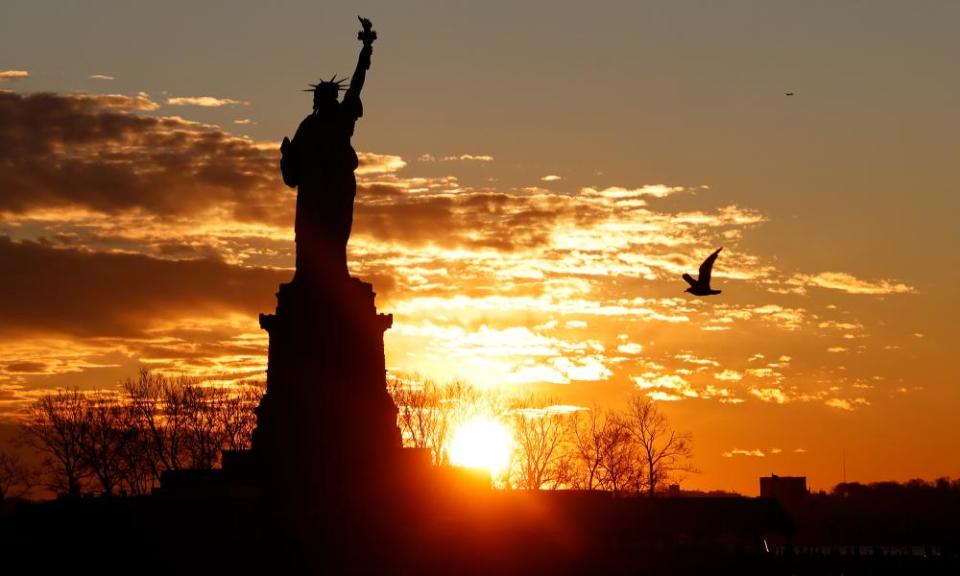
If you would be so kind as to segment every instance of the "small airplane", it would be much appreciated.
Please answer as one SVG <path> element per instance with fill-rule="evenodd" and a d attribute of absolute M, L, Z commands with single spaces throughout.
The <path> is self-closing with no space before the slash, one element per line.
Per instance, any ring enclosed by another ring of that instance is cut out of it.
<path fill-rule="evenodd" d="M 719 253 L 724 248 L 720 247 L 703 261 L 699 268 L 699 275 L 696 280 L 688 274 L 684 273 L 681 277 L 690 285 L 684 292 L 692 294 L 696 296 L 707 296 L 720 294 L 721 290 L 715 290 L 710 287 L 710 282 L 714 263 L 717 258 Z"/>
<path fill-rule="evenodd" d="M 794 92 L 785 92 L 785 95 L 788 96 L 793 96 L 794 94 Z"/>

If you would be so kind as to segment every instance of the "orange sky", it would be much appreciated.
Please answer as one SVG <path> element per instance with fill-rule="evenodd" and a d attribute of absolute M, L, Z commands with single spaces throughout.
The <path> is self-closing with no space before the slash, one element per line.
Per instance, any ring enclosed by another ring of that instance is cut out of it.
<path fill-rule="evenodd" d="M 857 84 L 846 84 L 826 67 L 820 77 L 795 53 L 790 61 L 803 83 L 788 102 L 780 73 L 759 59 L 771 38 L 754 37 L 760 57 L 714 29 L 716 42 L 671 36 L 671 73 L 625 30 L 615 51 L 602 44 L 604 25 L 581 14 L 575 26 L 554 15 L 549 24 L 596 39 L 571 55 L 526 10 L 517 16 L 527 28 L 488 16 L 508 45 L 525 41 L 525 77 L 509 77 L 516 65 L 496 47 L 468 55 L 457 35 L 424 23 L 438 49 L 447 46 L 474 75 L 444 74 L 447 64 L 421 53 L 411 19 L 370 2 L 375 26 L 395 43 L 378 42 L 354 146 L 362 153 L 350 270 L 375 284 L 380 310 L 395 314 L 386 342 L 389 369 L 520 391 L 534 388 L 568 404 L 617 406 L 635 389 L 661 402 L 676 427 L 693 432 L 697 468 L 684 485 L 756 493 L 760 474 L 806 474 L 815 489 L 839 482 L 844 452 L 848 480 L 960 476 L 955 455 L 958 396 L 952 342 L 956 272 L 956 179 L 937 118 L 957 124 L 941 93 L 960 93 L 956 81 L 926 73 L 951 46 L 944 40 L 889 36 L 881 44 L 904 60 L 883 70 L 894 78 L 889 94 L 853 105 L 876 87 L 880 72 L 865 49 L 897 16 L 885 2 L 857 43 L 842 44 L 844 27 L 809 28 L 810 52 L 832 38 L 840 61 L 859 63 Z M 271 311 L 276 285 L 291 276 L 293 195 L 277 178 L 277 141 L 293 130 L 310 104 L 294 81 L 246 82 L 226 73 L 245 59 L 201 33 L 171 17 L 168 25 L 202 56 L 168 69 L 161 54 L 134 43 L 133 56 L 101 52 L 98 39 L 75 38 L 100 58 L 95 69 L 69 56 L 0 47 L 0 357 L 0 417 L 12 418 L 24 402 L 56 386 L 109 387 L 141 366 L 231 378 L 262 378 L 267 336 L 257 328 L 257 313 Z M 333 8 L 319 44 L 336 46 L 331 72 L 350 69 L 356 52 L 352 21 Z M 725 246 L 714 271 L 719 297 L 701 300 L 687 296 L 680 276 L 718 246 Z M 718 27 L 756 31 L 756 18 L 784 27 L 785 14 L 726 15 Z M 536 86 L 554 86 L 564 74 L 595 84 L 586 92 L 529 96 Z M 710 70 L 735 64 L 757 76 L 739 83 L 698 84 Z M 706 25 L 665 9 L 635 24 L 653 36 L 663 33 L 654 23 Z M 295 60 L 273 76 L 313 82 L 317 67 Z M 207 48 L 221 60 L 224 77 L 197 76 Z M 470 39 L 469 7 L 446 12 L 451 27 Z M 429 72 L 432 95 L 416 107 L 413 83 Z M 647 72 L 606 95 L 597 82 L 636 75 L 638 65 Z M 18 5 L 16 15 L 28 30 L 41 15 Z M 693 98 L 689 91 L 716 90 L 712 104 Z M 717 55 L 701 70 L 683 57 Z M 153 58 L 166 88 L 144 69 Z M 539 53 L 522 29 L 554 50 Z M 799 50 L 805 42 L 787 27 L 781 29 Z M 552 55 L 567 54 L 568 70 L 558 69 Z M 131 42 L 112 28 L 115 43 Z"/>

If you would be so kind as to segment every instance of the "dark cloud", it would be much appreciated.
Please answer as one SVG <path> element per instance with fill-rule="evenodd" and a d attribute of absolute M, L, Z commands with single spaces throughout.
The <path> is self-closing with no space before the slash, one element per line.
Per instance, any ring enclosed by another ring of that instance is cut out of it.
<path fill-rule="evenodd" d="M 236 311 L 254 316 L 274 308 L 274 295 L 278 283 L 289 280 L 289 271 L 231 266 L 217 259 L 163 260 L 140 255 L 84 252 L 80 250 L 52 248 L 36 242 L 16 242 L 0 236 L 0 268 L 4 275 L 0 288 L 0 333 L 58 333 L 82 336 L 110 336 L 129 337 L 141 335 L 158 321 L 194 316 L 213 317 Z"/>
<path fill-rule="evenodd" d="M 15 215 L 38 209 L 81 208 L 108 215 L 139 213 L 154 220 L 215 218 L 218 223 L 233 221 L 262 223 L 285 229 L 292 223 L 295 193 L 279 182 L 278 148 L 229 134 L 220 129 L 175 118 L 161 118 L 140 114 L 157 106 L 148 96 L 0 92 L 0 184 L 5 192 L 0 198 L 0 211 Z M 378 240 L 417 246 L 429 243 L 441 246 L 505 250 L 541 246 L 549 240 L 549 231 L 560 218 L 588 224 L 602 214 L 568 197 L 482 191 L 460 189 L 455 178 L 402 178 L 395 174 L 406 164 L 397 156 L 360 153 L 360 181 L 355 220 L 355 232 Z M 185 249 L 200 250 L 195 243 L 169 237 L 155 240 L 173 244 L 163 255 L 177 257 L 189 256 Z"/>
<path fill-rule="evenodd" d="M 20 212 L 36 207 L 80 206 L 107 213 L 139 208 L 162 215 L 186 214 L 213 207 L 230 210 L 237 219 L 268 220 L 275 211 L 277 194 L 284 189 L 277 176 L 278 151 L 262 147 L 247 139 L 232 136 L 218 129 L 175 118 L 160 118 L 128 113 L 129 110 L 147 110 L 151 101 L 144 96 L 27 94 L 0 91 L 0 180 L 5 192 L 0 198 L 0 210 Z"/>
<path fill-rule="evenodd" d="M 595 209 L 589 212 L 573 198 L 561 196 L 552 197 L 475 191 L 439 194 L 388 193 L 389 187 L 380 184 L 372 196 L 365 196 L 366 187 L 361 187 L 356 208 L 356 232 L 378 240 L 416 245 L 431 244 L 447 247 L 489 248 L 508 251 L 520 248 L 540 247 L 548 243 L 552 228 L 560 221 L 576 222 L 580 225 L 588 225 L 603 218 L 604 212 Z"/>
<path fill-rule="evenodd" d="M 10 363 L 5 366 L 5 371 L 9 373 L 40 373 L 45 371 L 47 366 L 44 363 L 31 361 L 23 361 L 21 362 L 14 362 Z"/>

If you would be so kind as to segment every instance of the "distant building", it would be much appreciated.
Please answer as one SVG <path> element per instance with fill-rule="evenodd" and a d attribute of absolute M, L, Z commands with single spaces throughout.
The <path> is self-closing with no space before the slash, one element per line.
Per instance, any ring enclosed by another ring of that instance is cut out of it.
<path fill-rule="evenodd" d="M 780 476 L 773 474 L 768 477 L 760 477 L 760 496 L 764 498 L 769 498 L 774 499 L 787 506 L 801 502 L 807 497 L 808 493 L 806 481 L 806 477 L 800 476 L 793 477 L 789 476 Z"/>

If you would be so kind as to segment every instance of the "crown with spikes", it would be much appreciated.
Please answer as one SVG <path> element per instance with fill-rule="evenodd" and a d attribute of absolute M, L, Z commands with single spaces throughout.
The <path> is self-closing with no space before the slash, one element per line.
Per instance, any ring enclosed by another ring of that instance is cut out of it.
<path fill-rule="evenodd" d="M 345 77 L 337 80 L 336 74 L 329 80 L 322 80 L 318 83 L 314 84 L 309 84 L 309 88 L 302 90 L 306 92 L 314 92 L 319 88 L 328 86 L 336 88 L 338 92 L 348 90 L 343 84 L 348 81 L 349 77 Z"/>

